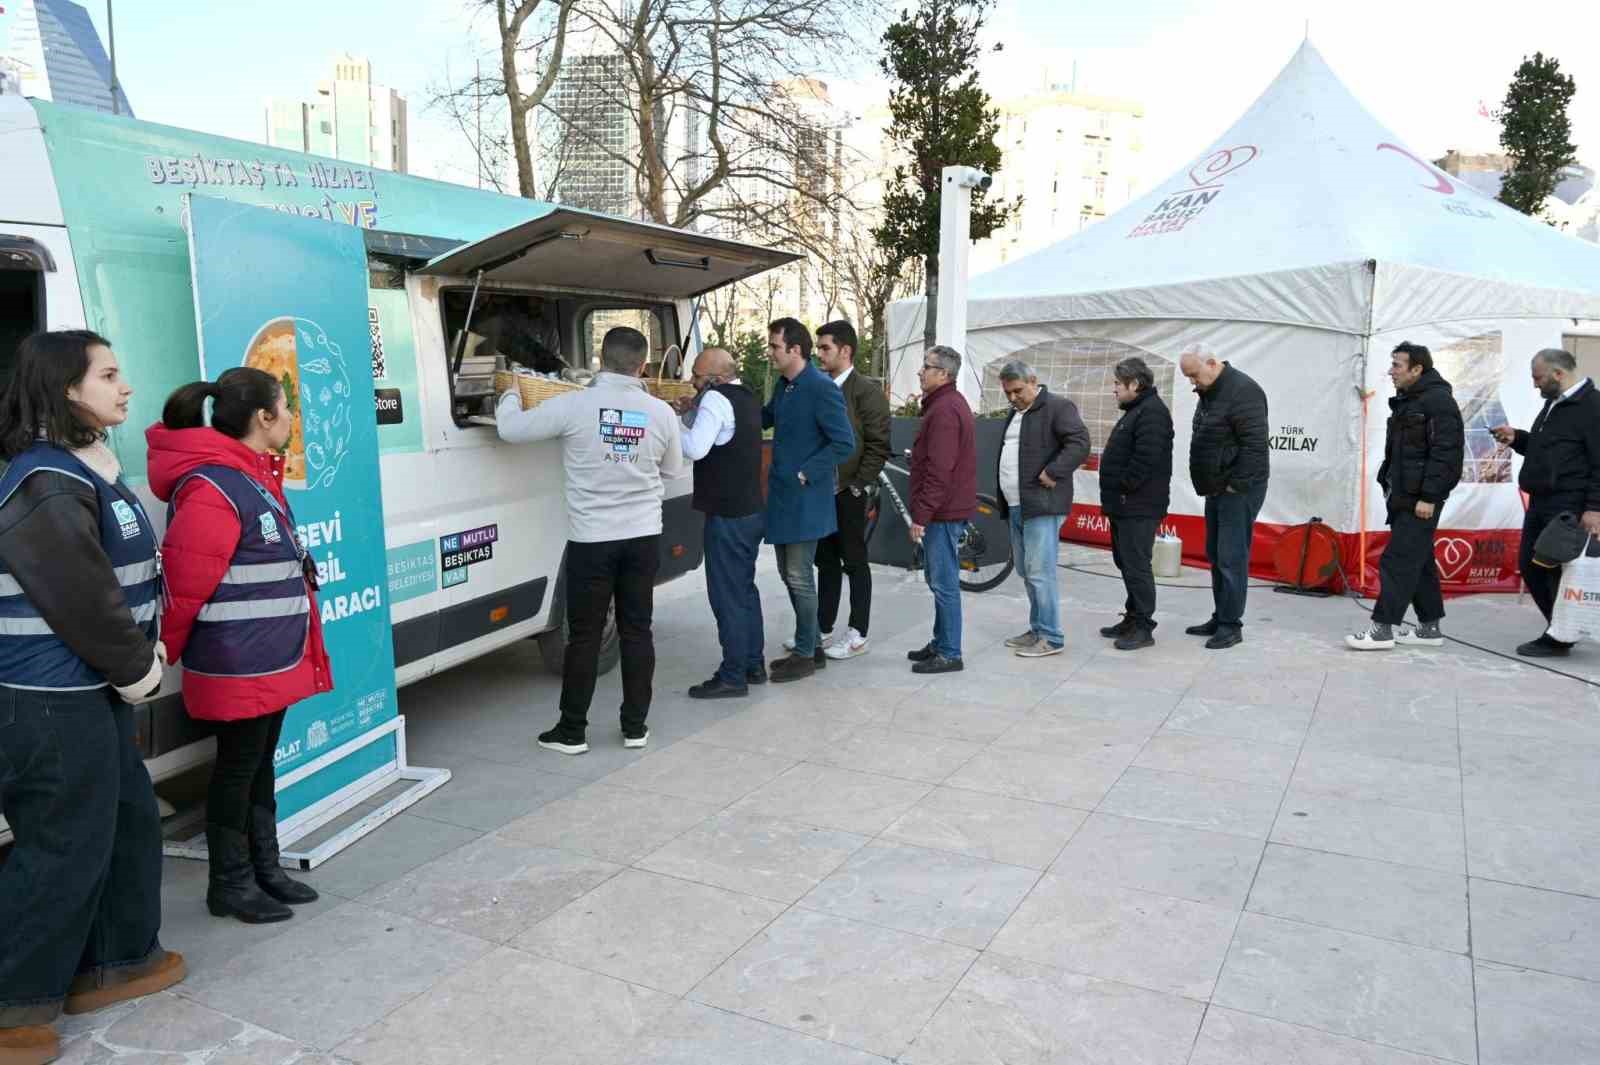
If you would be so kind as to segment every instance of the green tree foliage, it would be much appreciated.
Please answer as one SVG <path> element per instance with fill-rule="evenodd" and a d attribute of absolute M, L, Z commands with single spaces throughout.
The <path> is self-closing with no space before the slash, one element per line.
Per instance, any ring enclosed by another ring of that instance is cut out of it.
<path fill-rule="evenodd" d="M 1512 167 L 1502 183 L 1499 200 L 1528 215 L 1538 215 L 1559 181 L 1560 170 L 1575 161 L 1576 146 L 1570 141 L 1571 125 L 1566 111 L 1576 91 L 1574 78 L 1561 72 L 1558 60 L 1537 53 L 1523 61 L 1511 83 L 1498 114 L 1502 124 L 1500 144 L 1512 159 Z"/>
<path fill-rule="evenodd" d="M 994 173 L 1001 167 L 1002 153 L 997 141 L 998 114 L 978 82 L 979 35 L 993 0 L 920 0 L 915 11 L 907 11 L 883 33 L 885 52 L 879 65 L 890 81 L 890 139 L 911 158 L 909 164 L 897 165 L 884 193 L 884 219 L 873 231 L 874 240 L 890 254 L 892 262 L 919 258 L 925 266 L 924 291 L 927 298 L 925 342 L 935 343 L 942 168 L 964 164 Z M 1022 201 L 992 202 L 984 190 L 973 190 L 970 235 L 975 240 L 984 239 L 1007 222 Z"/>

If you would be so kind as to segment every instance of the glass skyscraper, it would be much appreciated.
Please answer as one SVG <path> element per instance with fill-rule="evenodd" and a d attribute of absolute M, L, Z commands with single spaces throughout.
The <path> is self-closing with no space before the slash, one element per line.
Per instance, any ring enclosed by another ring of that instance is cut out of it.
<path fill-rule="evenodd" d="M 124 93 L 118 88 L 116 109 L 112 106 L 110 61 L 86 8 L 69 0 L 18 0 L 5 51 L 19 82 L 22 95 L 128 115 L 134 114 Z"/>

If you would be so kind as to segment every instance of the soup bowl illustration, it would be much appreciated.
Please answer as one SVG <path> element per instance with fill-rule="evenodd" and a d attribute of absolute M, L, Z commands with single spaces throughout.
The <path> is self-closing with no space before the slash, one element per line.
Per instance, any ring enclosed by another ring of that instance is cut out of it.
<path fill-rule="evenodd" d="M 293 427 L 285 458 L 285 487 L 302 490 L 332 485 L 350 449 L 352 422 L 350 376 L 341 349 L 318 323 L 304 317 L 282 316 L 263 323 L 246 347 L 244 365 L 265 371 L 281 383 L 288 398 Z"/>

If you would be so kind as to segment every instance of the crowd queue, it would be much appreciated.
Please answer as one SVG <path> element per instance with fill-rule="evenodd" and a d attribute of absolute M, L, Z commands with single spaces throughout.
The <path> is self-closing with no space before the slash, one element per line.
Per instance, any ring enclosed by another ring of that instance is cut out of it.
<path fill-rule="evenodd" d="M 293 428 L 287 397 L 272 375 L 244 367 L 176 390 L 147 434 L 151 492 L 169 507 L 162 543 L 105 438 L 126 419 L 132 390 L 107 339 L 82 330 L 28 337 L 0 412 L 0 732 L 0 806 L 16 841 L 0 872 L 0 1065 L 48 1062 L 59 1052 L 53 1019 L 159 991 L 185 978 L 184 958 L 159 942 L 162 835 L 156 800 L 133 738 L 132 707 L 156 697 L 166 668 L 183 664 L 183 699 L 190 716 L 210 722 L 219 744 L 206 805 L 209 911 L 248 922 L 282 921 L 318 894 L 279 868 L 272 758 L 287 707 L 334 685 L 316 606 L 317 577 L 284 492 L 282 450 Z M 687 692 L 694 699 L 744 698 L 752 685 L 796 682 L 870 651 L 872 591 L 866 536 L 870 503 L 889 454 L 889 410 L 882 387 L 853 368 L 859 338 L 849 322 L 829 322 L 816 333 L 789 317 L 771 323 L 767 356 L 780 378 L 764 404 L 723 348 L 703 350 L 692 367 L 696 395 L 671 406 L 646 391 L 647 338 L 627 327 L 606 334 L 594 384 L 524 410 L 515 389 L 497 401 L 498 432 L 506 441 L 561 440 L 570 528 L 565 571 L 567 640 L 558 720 L 537 742 L 567 755 L 583 754 L 607 612 L 614 608 L 622 661 L 621 744 L 646 747 L 655 660 L 651 628 L 665 478 L 693 462 L 693 506 L 705 515 L 705 581 L 722 653 L 714 674 Z M 1442 507 L 1461 475 L 1464 435 L 1460 411 L 1425 347 L 1406 343 L 1391 353 L 1392 408 L 1380 474 L 1391 531 L 1371 623 L 1346 641 L 1358 651 L 1441 643 L 1442 602 L 1432 543 Z M 1205 503 L 1206 556 L 1212 567 L 1213 614 L 1185 631 L 1219 651 L 1242 642 L 1252 532 L 1269 480 L 1267 396 L 1254 380 L 1205 349 L 1184 352 L 1179 367 L 1197 394 L 1188 474 Z M 998 375 L 1010 407 L 995 475 L 1029 609 L 1028 628 L 1005 642 L 1021 658 L 1049 657 L 1065 649 L 1057 588 L 1059 530 L 1073 503 L 1073 475 L 1090 454 L 1090 437 L 1073 401 L 1051 393 L 1024 362 L 1007 362 Z M 974 414 L 957 389 L 962 354 L 934 345 L 920 362 L 921 421 L 910 457 L 910 538 L 920 546 L 934 607 L 929 640 L 907 652 L 911 672 L 932 676 L 963 670 L 958 546 L 977 503 L 977 447 Z M 1122 619 L 1100 630 L 1122 652 L 1151 647 L 1157 622 L 1152 548 L 1169 503 L 1175 426 L 1147 364 L 1133 357 L 1115 366 L 1113 392 L 1122 412 L 1099 456 L 1100 497 L 1127 595 Z M 1495 437 L 1524 456 L 1520 485 L 1529 498 L 1520 568 L 1548 622 L 1561 572 L 1533 550 L 1542 531 L 1565 514 L 1600 535 L 1600 395 L 1567 351 L 1547 348 L 1532 359 L 1532 381 L 1546 402 L 1529 430 L 1497 427 Z M 762 540 L 772 545 L 795 619 L 783 656 L 769 663 L 755 570 Z M 1527 657 L 1565 656 L 1572 646 L 1544 635 L 1517 649 Z M 624 413 L 644 431 L 622 439 L 604 430 Z M 773 448 L 763 493 L 763 436 L 770 428 Z"/>

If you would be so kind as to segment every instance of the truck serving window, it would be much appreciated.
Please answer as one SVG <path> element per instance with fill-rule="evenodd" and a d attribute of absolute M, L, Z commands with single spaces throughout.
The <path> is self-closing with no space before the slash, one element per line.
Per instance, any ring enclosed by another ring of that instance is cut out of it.
<path fill-rule="evenodd" d="M 611 329 L 619 326 L 632 328 L 644 334 L 649 344 L 648 375 L 655 376 L 660 372 L 671 379 L 681 376 L 681 360 L 677 351 L 678 343 L 674 309 L 667 306 L 607 306 L 590 306 L 582 312 L 579 333 L 582 341 L 585 364 L 598 370 L 601 347 L 605 334 Z M 665 358 L 668 364 L 663 368 L 661 362 Z"/>
<path fill-rule="evenodd" d="M 15 366 L 17 346 L 23 338 L 46 327 L 44 273 L 54 270 L 54 264 L 47 250 L 33 239 L 0 233 L 0 390 L 9 383 Z"/>

